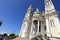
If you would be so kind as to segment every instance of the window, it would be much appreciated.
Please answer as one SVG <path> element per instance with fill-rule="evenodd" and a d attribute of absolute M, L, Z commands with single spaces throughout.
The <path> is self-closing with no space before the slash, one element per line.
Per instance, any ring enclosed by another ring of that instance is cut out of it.
<path fill-rule="evenodd" d="M 41 32 L 41 25 L 39 25 L 39 32 Z"/>
<path fill-rule="evenodd" d="M 46 31 L 46 26 L 44 28 Z"/>
<path fill-rule="evenodd" d="M 53 26 L 54 26 L 54 20 L 50 20 L 50 25 Z"/>
<path fill-rule="evenodd" d="M 39 21 L 39 32 L 41 32 L 41 21 Z"/>

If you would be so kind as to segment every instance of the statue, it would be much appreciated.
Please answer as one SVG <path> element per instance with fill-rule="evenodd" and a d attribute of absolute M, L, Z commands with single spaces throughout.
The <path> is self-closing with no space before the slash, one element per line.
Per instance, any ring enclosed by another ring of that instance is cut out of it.
<path fill-rule="evenodd" d="M 49 2 L 51 0 L 46 0 L 44 1 Z"/>

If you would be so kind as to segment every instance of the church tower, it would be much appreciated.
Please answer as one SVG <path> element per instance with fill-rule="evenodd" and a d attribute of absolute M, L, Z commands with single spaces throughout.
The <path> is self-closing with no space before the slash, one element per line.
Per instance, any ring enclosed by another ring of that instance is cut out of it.
<path fill-rule="evenodd" d="M 23 21 L 21 30 L 19 36 L 25 38 L 29 37 L 30 29 L 31 22 L 32 10 L 32 5 L 30 5 L 30 6 L 27 10 L 27 12 Z"/>
<path fill-rule="evenodd" d="M 53 37 L 58 37 L 59 39 L 60 35 L 60 28 L 58 15 L 57 11 L 56 11 L 54 6 L 52 2 L 52 0 L 45 0 L 45 15 L 46 27 L 46 32 L 48 37 L 52 37 L 52 39 L 55 40 Z"/>
<path fill-rule="evenodd" d="M 32 17 L 32 21 L 30 22 L 32 22 L 31 26 L 30 37 L 31 40 L 40 40 L 40 39 L 36 37 L 39 35 L 41 35 L 42 31 L 41 19 L 42 19 L 40 15 L 41 15 L 41 11 L 40 13 L 39 8 L 37 8 Z"/>
<path fill-rule="evenodd" d="M 40 12 L 38 7 L 32 16 L 32 6 L 31 4 L 27 10 L 27 12 L 23 21 L 21 30 L 19 34 L 19 37 L 18 37 L 13 40 L 60 40 L 60 39 L 57 38 L 60 38 L 60 25 L 58 16 L 58 12 L 56 11 L 54 6 L 52 2 L 52 0 L 44 0 L 45 4 L 45 11 L 44 12 Z"/>

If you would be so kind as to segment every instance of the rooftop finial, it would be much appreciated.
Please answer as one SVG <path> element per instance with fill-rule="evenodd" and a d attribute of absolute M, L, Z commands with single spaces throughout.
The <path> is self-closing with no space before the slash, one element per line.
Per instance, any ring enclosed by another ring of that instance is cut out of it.
<path fill-rule="evenodd" d="M 39 10 L 39 8 L 37 8 L 35 12 L 36 13 L 40 13 Z"/>

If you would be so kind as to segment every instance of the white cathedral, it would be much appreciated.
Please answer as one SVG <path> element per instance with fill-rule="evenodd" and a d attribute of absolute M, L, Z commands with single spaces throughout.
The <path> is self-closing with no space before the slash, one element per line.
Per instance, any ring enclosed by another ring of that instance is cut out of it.
<path fill-rule="evenodd" d="M 19 37 L 18 37 L 13 40 L 60 40 L 60 25 L 58 16 L 58 12 L 56 11 L 54 6 L 52 2 L 52 0 L 44 0 L 45 4 L 45 11 L 41 12 L 40 12 L 38 8 L 36 10 L 32 16 L 32 14 L 33 10 L 31 9 L 33 9 L 31 4 L 30 6 L 27 10 L 27 12 L 23 21 L 21 30 L 19 34 Z"/>

